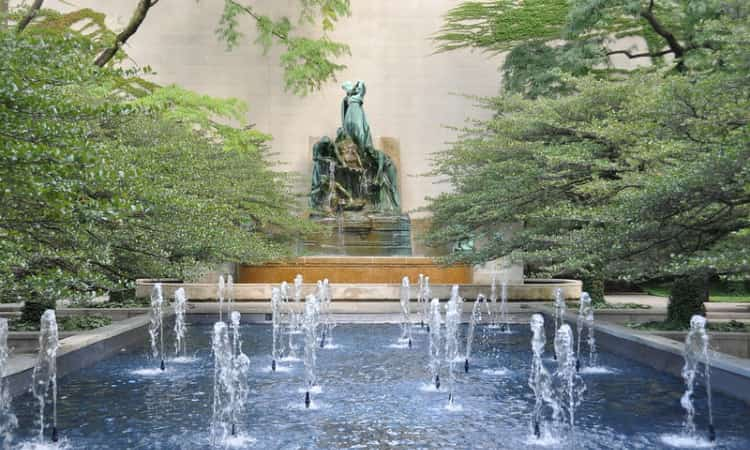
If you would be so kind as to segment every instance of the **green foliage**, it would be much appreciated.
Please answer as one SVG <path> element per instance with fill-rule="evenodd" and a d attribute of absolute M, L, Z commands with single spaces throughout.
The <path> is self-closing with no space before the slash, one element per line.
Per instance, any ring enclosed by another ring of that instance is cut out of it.
<path fill-rule="evenodd" d="M 281 55 L 281 64 L 284 70 L 285 89 L 299 95 L 305 95 L 320 88 L 323 83 L 335 79 L 335 74 L 347 67 L 332 60 L 351 53 L 347 45 L 330 40 L 325 33 L 332 30 L 336 21 L 340 18 L 350 14 L 350 0 L 300 0 L 300 25 L 313 24 L 319 19 L 324 35 L 315 39 L 294 35 L 295 26 L 287 16 L 275 19 L 268 15 L 260 13 L 255 7 L 233 0 L 225 0 L 223 13 L 216 33 L 227 45 L 229 49 L 236 47 L 244 36 L 240 29 L 240 19 L 247 16 L 255 20 L 257 32 L 256 43 L 262 46 L 266 52 L 276 41 L 286 47 L 286 51 Z"/>
<path fill-rule="evenodd" d="M 83 331 L 95 329 L 112 324 L 112 318 L 101 316 L 69 316 L 58 318 L 58 330 L 62 332 Z M 40 328 L 40 320 L 25 320 L 23 317 L 18 320 L 10 321 L 10 331 L 38 331 Z"/>
<path fill-rule="evenodd" d="M 293 241 L 310 227 L 298 217 L 288 175 L 276 172 L 266 158 L 268 136 L 255 130 L 226 125 L 244 120 L 246 107 L 242 102 L 199 95 L 175 86 L 159 87 L 143 81 L 139 72 L 97 67 L 91 63 L 101 47 L 87 35 L 34 25 L 21 34 L 0 30 L 0 290 L 2 301 L 91 297 L 95 293 L 131 284 L 136 277 L 168 277 L 189 278 L 214 265 L 228 260 L 255 263 L 288 255 Z"/>
<path fill-rule="evenodd" d="M 672 322 L 666 321 L 668 322 L 657 322 L 631 323 L 627 324 L 628 327 L 641 330 L 652 331 L 685 331 L 689 330 L 689 323 L 687 324 Z M 730 322 L 722 323 L 715 323 L 709 322 L 707 326 L 708 330 L 712 332 L 750 332 L 750 326 L 744 323 L 732 320 Z"/>
<path fill-rule="evenodd" d="M 82 331 L 94 329 L 109 325 L 112 323 L 112 319 L 104 316 L 67 316 L 59 319 L 59 325 L 60 331 Z"/>
<path fill-rule="evenodd" d="M 570 93 L 570 87 L 563 81 L 565 76 L 580 76 L 593 70 L 601 76 L 620 77 L 622 70 L 609 66 L 608 56 L 618 53 L 634 60 L 648 57 L 658 65 L 666 64 L 665 55 L 674 56 L 674 62 L 668 64 L 682 68 L 684 54 L 694 50 L 715 49 L 713 33 L 705 34 L 706 25 L 723 16 L 745 17 L 748 7 L 742 0 L 701 0 L 686 2 L 667 0 L 644 1 L 640 0 L 536 0 L 528 1 L 492 0 L 462 2 L 445 16 L 443 26 L 435 38 L 438 51 L 449 51 L 464 48 L 478 49 L 494 53 L 506 51 L 510 53 L 503 66 L 504 89 L 508 92 L 523 93 L 531 97 Z M 649 50 L 645 52 L 635 52 L 628 49 L 614 51 L 609 48 L 613 40 L 624 37 L 639 37 L 645 39 Z"/>
<path fill-rule="evenodd" d="M 520 95 L 506 95 L 484 100 L 492 118 L 468 123 L 448 152 L 436 155 L 433 174 L 447 179 L 455 189 L 432 199 L 429 209 L 434 215 L 429 241 L 437 247 L 472 239 L 486 244 L 474 251 L 454 253 L 448 259 L 478 263 L 505 256 L 524 262 L 537 274 L 594 273 L 607 277 L 640 280 L 706 269 L 729 276 L 746 277 L 749 267 L 750 170 L 750 80 L 747 76 L 750 34 L 746 15 L 735 19 L 725 16 L 716 21 L 705 20 L 691 33 L 695 41 L 712 43 L 686 52 L 682 72 L 663 68 L 635 71 L 617 81 L 592 75 L 562 78 L 571 95 L 530 99 Z M 504 234 L 504 223 L 522 223 L 525 227 L 511 237 Z"/>
<path fill-rule="evenodd" d="M 38 330 L 41 317 L 46 310 L 51 309 L 55 309 L 56 303 L 54 299 L 30 298 L 25 302 L 21 312 L 20 322 L 35 324 Z"/>
<path fill-rule="evenodd" d="M 519 44 L 509 51 L 505 59 L 503 67 L 503 88 L 506 92 L 522 94 L 529 98 L 545 97 L 571 93 L 573 86 L 566 80 L 571 76 L 579 77 L 591 73 L 593 66 L 604 62 L 604 58 L 598 48 L 589 44 L 579 45 L 575 43 L 569 43 L 554 47 L 541 40 L 534 40 Z"/>
<path fill-rule="evenodd" d="M 673 283 L 669 299 L 666 322 L 679 325 L 685 327 L 689 326 L 690 321 L 693 315 L 700 315 L 705 316 L 706 312 L 704 302 L 708 301 L 708 277 L 706 273 L 696 273 L 683 276 L 676 279 Z"/>
<path fill-rule="evenodd" d="M 581 277 L 582 284 L 583 282 L 582 290 L 590 295 L 590 297 L 594 306 L 606 305 L 604 283 L 604 279 L 593 275 L 586 275 Z"/>
<path fill-rule="evenodd" d="M 520 44 L 531 41 L 555 39 L 561 36 L 568 8 L 568 0 L 529 0 L 521 2 L 509 0 L 494 0 L 492 1 L 473 1 L 463 2 L 446 14 L 443 26 L 435 38 L 438 45 L 438 51 L 450 51 L 465 48 L 469 48 L 492 52 L 500 52 L 509 50 Z"/>

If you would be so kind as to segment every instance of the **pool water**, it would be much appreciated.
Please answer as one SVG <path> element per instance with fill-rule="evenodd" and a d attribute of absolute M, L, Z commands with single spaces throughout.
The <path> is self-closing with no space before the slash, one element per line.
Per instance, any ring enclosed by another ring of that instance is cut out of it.
<path fill-rule="evenodd" d="M 666 434 L 679 432 L 684 416 L 679 402 L 684 388 L 682 380 L 605 352 L 599 354 L 600 365 L 615 373 L 583 373 L 587 389 L 576 415 L 576 430 L 557 442 L 533 440 L 529 420 L 534 397 L 527 383 L 531 356 L 528 326 L 513 326 L 511 335 L 483 326 L 477 330 L 470 373 L 466 374 L 459 363 L 454 408 L 447 408 L 447 392 L 432 390 L 428 366 L 428 335 L 416 329 L 413 349 L 396 348 L 400 330 L 397 325 L 338 325 L 333 332 L 333 349 L 318 349 L 318 377 L 322 392 L 313 395 L 313 408 L 304 408 L 303 362 L 282 362 L 278 372 L 270 372 L 271 327 L 267 325 L 242 325 L 243 351 L 250 357 L 253 367 L 249 404 L 238 425 L 239 438 L 234 448 L 289 449 L 447 449 L 516 449 L 541 447 L 587 449 L 620 448 L 645 449 L 669 448 L 660 439 Z M 213 361 L 210 351 L 211 325 L 191 325 L 187 336 L 190 357 L 179 362 L 168 359 L 165 373 L 155 369 L 159 363 L 148 359 L 148 342 L 92 366 L 59 379 L 58 426 L 66 447 L 79 449 L 199 449 L 208 448 L 213 386 Z M 714 394 L 714 415 L 718 439 L 715 448 L 750 449 L 750 431 L 746 426 L 750 406 L 721 394 Z M 29 394 L 14 399 L 13 407 L 20 420 L 15 442 L 33 440 L 38 406 Z M 702 386 L 696 389 L 697 427 L 703 433 L 707 427 L 705 393 Z M 552 372 L 556 363 L 549 357 L 548 368 Z M 443 388 L 448 380 L 443 366 Z M 547 355 L 553 349 L 548 338 Z M 296 336 L 301 347 L 302 335 Z"/>

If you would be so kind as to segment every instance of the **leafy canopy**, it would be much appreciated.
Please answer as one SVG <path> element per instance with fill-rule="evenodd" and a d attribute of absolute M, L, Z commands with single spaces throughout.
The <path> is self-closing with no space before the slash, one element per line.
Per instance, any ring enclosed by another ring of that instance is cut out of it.
<path fill-rule="evenodd" d="M 508 255 L 527 263 L 532 272 L 543 274 L 589 274 L 636 279 L 709 271 L 730 276 L 745 276 L 750 268 L 747 250 L 750 214 L 749 162 L 750 154 L 750 78 L 750 30 L 747 6 L 722 4 L 717 16 L 714 1 L 679 6 L 694 17 L 669 16 L 677 28 L 661 30 L 682 38 L 683 56 L 672 64 L 623 73 L 618 78 L 558 71 L 558 79 L 566 89 L 532 92 L 524 88 L 483 101 L 492 116 L 490 120 L 472 121 L 449 150 L 436 156 L 433 175 L 445 177 L 455 190 L 432 199 L 428 208 L 434 215 L 429 240 L 435 246 L 471 240 L 477 243 L 476 250 L 453 253 L 449 260 L 481 262 Z M 611 9 L 587 10 L 581 26 L 571 22 L 577 13 L 568 16 L 567 30 L 594 30 Z M 523 229 L 510 235 L 502 223 L 523 223 Z M 613 8 L 625 8 L 625 2 L 599 2 Z M 588 43 L 588 34 L 570 45 Z"/>
<path fill-rule="evenodd" d="M 225 0 L 223 13 L 217 31 L 220 38 L 225 41 L 229 49 L 236 47 L 243 37 L 240 20 L 243 17 L 250 17 L 255 21 L 258 35 L 256 40 L 267 52 L 276 41 L 286 47 L 286 51 L 281 55 L 281 64 L 284 70 L 285 89 L 299 95 L 305 95 L 320 88 L 323 83 L 335 79 L 335 73 L 345 69 L 344 65 L 336 63 L 333 59 L 350 53 L 349 46 L 331 40 L 326 33 L 333 30 L 335 24 L 341 17 L 350 15 L 350 0 L 299 0 L 299 26 L 314 25 L 319 19 L 324 35 L 318 38 L 310 38 L 296 33 L 295 24 L 287 17 L 275 18 L 259 12 L 257 7 L 236 0 Z"/>
<path fill-rule="evenodd" d="M 85 295 L 131 282 L 136 277 L 189 277 L 216 263 L 227 261 L 258 262 L 287 255 L 294 236 L 304 233 L 309 225 L 297 218 L 288 176 L 275 171 L 265 158 L 268 136 L 256 130 L 226 125 L 244 120 L 246 107 L 241 101 L 203 96 L 175 86 L 159 87 L 140 79 L 137 72 L 91 64 L 101 47 L 92 36 L 38 25 L 18 34 L 10 30 L 0 30 L 0 295 L 3 300 L 55 299 Z"/>

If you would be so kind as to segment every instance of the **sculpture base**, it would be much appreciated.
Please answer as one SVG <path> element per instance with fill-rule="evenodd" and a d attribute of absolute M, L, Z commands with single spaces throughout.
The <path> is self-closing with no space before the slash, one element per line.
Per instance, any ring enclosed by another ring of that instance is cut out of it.
<path fill-rule="evenodd" d="M 325 229 L 323 233 L 309 237 L 303 244 L 300 250 L 301 255 L 318 256 L 332 256 L 336 255 L 357 256 L 412 256 L 409 216 L 404 215 L 398 216 L 374 214 L 354 214 L 347 212 L 342 218 L 330 217 L 311 218 Z"/>
<path fill-rule="evenodd" d="M 292 281 L 297 274 L 301 274 L 307 283 L 328 278 L 332 284 L 355 284 L 360 286 L 370 284 L 391 284 L 393 289 L 388 298 L 398 299 L 398 288 L 403 277 L 407 276 L 415 283 L 420 273 L 429 276 L 433 285 L 446 285 L 444 295 L 447 295 L 451 284 L 471 284 L 472 271 L 470 266 L 457 265 L 451 266 L 442 266 L 430 258 L 420 257 L 383 257 L 322 256 L 318 257 L 302 257 L 289 261 L 265 264 L 258 266 L 240 265 L 238 273 L 238 287 L 243 283 L 270 283 L 269 287 L 262 293 L 267 299 L 270 294 L 270 287 L 276 286 L 283 280 Z M 385 299 L 384 294 L 376 292 L 371 286 L 365 286 L 362 290 L 365 299 Z M 339 293 L 337 299 L 353 300 L 356 296 L 349 288 L 346 294 Z M 209 294 L 215 296 L 215 287 Z"/>

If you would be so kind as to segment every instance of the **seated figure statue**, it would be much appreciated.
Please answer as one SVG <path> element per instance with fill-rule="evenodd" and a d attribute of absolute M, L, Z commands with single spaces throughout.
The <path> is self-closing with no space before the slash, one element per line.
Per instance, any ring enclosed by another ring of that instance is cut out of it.
<path fill-rule="evenodd" d="M 363 101 L 366 90 L 364 82 L 359 81 L 355 83 L 347 82 L 342 85 L 346 95 L 342 101 L 341 114 L 342 126 L 338 129 L 335 141 L 325 136 L 313 146 L 313 170 L 310 203 L 313 208 L 330 212 L 340 207 L 353 210 L 363 209 L 368 205 L 381 212 L 398 212 L 400 208 L 396 168 L 391 158 L 382 151 L 374 147 L 371 132 L 363 108 Z"/>

